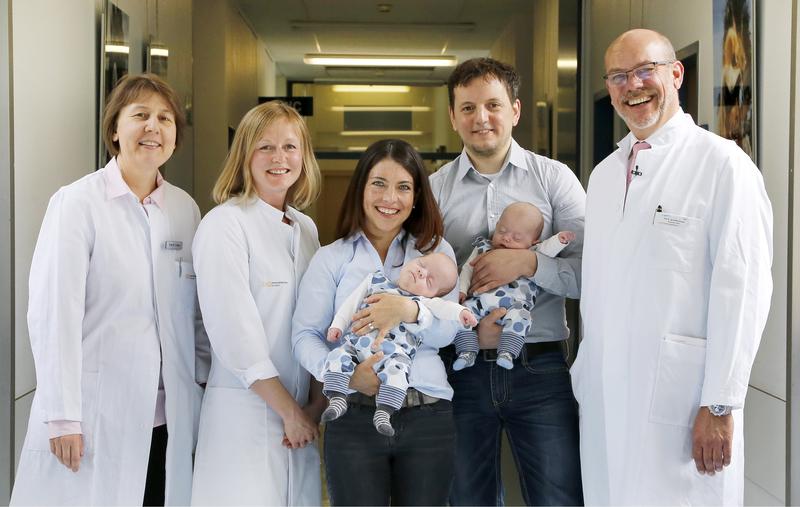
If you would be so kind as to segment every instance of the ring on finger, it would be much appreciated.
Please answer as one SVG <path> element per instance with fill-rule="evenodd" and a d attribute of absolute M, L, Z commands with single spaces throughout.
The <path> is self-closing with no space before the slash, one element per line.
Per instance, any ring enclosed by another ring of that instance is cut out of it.
<path fill-rule="evenodd" d="M 371 331 L 375 329 L 374 324 L 371 322 L 369 322 L 368 325 L 368 327 L 370 330 Z"/>

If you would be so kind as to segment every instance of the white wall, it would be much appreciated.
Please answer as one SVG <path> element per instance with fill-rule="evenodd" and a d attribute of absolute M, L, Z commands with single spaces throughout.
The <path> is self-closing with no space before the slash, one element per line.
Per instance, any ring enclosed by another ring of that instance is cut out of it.
<path fill-rule="evenodd" d="M 13 240 L 11 223 L 12 209 L 12 179 L 11 110 L 11 54 L 10 41 L 11 25 L 9 0 L 0 0 L 0 33 L 4 34 L 0 39 L 0 435 L 7 437 L 12 434 L 14 425 L 12 411 L 15 401 L 15 394 L 13 390 L 13 288 Z M 13 448 L 10 438 L 1 438 L 0 443 L 0 503 L 10 498 Z"/>
<path fill-rule="evenodd" d="M 257 104 L 258 96 L 270 93 L 281 94 L 276 89 L 276 77 L 275 66 L 267 54 L 264 46 L 241 16 L 234 0 L 195 0 L 192 19 L 194 32 L 199 35 L 195 38 L 193 51 L 196 56 L 194 67 L 195 97 L 195 197 L 202 212 L 206 212 L 213 207 L 211 192 L 222 167 L 228 148 L 228 127 L 235 128 L 246 112 Z"/>
<path fill-rule="evenodd" d="M 759 130 L 758 135 L 759 163 L 775 213 L 773 278 L 775 283 L 770 316 L 752 374 L 745 413 L 746 469 L 745 501 L 750 504 L 783 503 L 785 499 L 786 471 L 786 392 L 788 239 L 789 113 L 791 30 L 791 0 L 757 1 L 757 52 L 758 74 L 770 79 L 759 79 L 758 100 Z M 669 37 L 677 50 L 699 40 L 699 95 L 698 122 L 713 125 L 713 51 L 712 0 L 594 0 L 586 3 L 589 29 L 585 60 L 584 111 L 583 129 L 584 137 L 582 180 L 587 180 L 591 164 L 592 101 L 594 93 L 605 89 L 601 76 L 604 72 L 604 50 L 614 38 L 627 29 L 639 27 L 655 29 Z"/>

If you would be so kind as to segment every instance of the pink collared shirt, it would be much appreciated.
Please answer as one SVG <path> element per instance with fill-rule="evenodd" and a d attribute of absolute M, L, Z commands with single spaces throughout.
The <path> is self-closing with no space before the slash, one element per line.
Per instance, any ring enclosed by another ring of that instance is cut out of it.
<path fill-rule="evenodd" d="M 104 175 L 106 183 L 106 199 L 113 199 L 128 194 L 135 195 L 124 180 L 115 158 L 106 166 Z M 77 434 L 82 434 L 81 422 L 68 420 L 48 421 L 49 438 L 55 438 L 66 435 Z M 163 382 L 163 376 L 160 375 L 158 392 L 153 427 L 160 426 L 166 424 L 165 405 L 165 394 Z M 164 179 L 161 173 L 157 170 L 156 189 L 141 202 L 143 206 L 150 204 L 163 208 L 164 198 L 164 191 L 163 187 Z"/>

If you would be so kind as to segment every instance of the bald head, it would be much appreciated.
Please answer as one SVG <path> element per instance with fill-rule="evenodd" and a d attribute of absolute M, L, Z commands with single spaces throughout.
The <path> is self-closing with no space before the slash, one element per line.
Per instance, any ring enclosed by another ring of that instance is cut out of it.
<path fill-rule="evenodd" d="M 647 47 L 651 49 L 653 55 L 658 55 L 656 61 L 665 60 L 676 60 L 676 56 L 674 48 L 670 40 L 662 34 L 653 30 L 645 29 L 632 29 L 621 34 L 610 44 L 605 53 L 605 63 L 608 71 L 609 60 L 609 56 L 616 52 L 627 52 L 632 47 Z"/>
<path fill-rule="evenodd" d="M 646 29 L 634 29 L 623 33 L 612 42 L 605 53 L 605 66 L 606 74 L 613 77 L 606 80 L 606 84 L 613 106 L 637 139 L 644 140 L 658 130 L 680 110 L 678 91 L 683 81 L 683 66 L 676 58 L 674 49 L 670 41 L 663 35 L 655 31 Z"/>

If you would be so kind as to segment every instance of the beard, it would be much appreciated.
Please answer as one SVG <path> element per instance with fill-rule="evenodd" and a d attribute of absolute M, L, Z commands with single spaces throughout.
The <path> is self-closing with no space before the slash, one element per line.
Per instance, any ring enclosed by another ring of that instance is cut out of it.
<path fill-rule="evenodd" d="M 659 98 L 658 95 L 654 95 L 652 100 L 659 101 L 658 106 L 655 111 L 653 111 L 645 116 L 636 115 L 635 112 L 629 115 L 622 111 L 617 111 L 628 127 L 632 129 L 642 130 L 647 129 L 655 125 L 663 117 L 666 106 L 666 101 Z"/>

